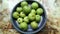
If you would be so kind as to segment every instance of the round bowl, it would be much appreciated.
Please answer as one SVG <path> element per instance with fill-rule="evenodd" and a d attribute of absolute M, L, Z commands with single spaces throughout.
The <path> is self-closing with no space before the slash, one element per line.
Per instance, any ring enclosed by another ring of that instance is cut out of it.
<path fill-rule="evenodd" d="M 24 1 L 22 1 L 18 3 L 13 9 L 11 14 L 11 18 L 12 24 L 17 31 L 25 34 L 31 34 L 36 33 L 40 31 L 41 31 L 41 29 L 45 26 L 46 22 L 46 12 L 44 8 L 40 3 L 36 1 L 25 1 L 28 2 L 29 6 L 30 5 L 34 2 L 37 2 L 39 6 L 39 7 L 43 9 L 43 13 L 41 19 L 41 20 L 38 25 L 38 29 L 34 30 L 31 28 L 30 23 L 28 26 L 28 30 L 27 31 L 23 31 L 19 28 L 18 24 L 19 25 L 16 21 L 12 16 L 13 12 L 17 9 L 15 8 L 22 6 L 19 4 L 22 4 L 20 3 Z"/>

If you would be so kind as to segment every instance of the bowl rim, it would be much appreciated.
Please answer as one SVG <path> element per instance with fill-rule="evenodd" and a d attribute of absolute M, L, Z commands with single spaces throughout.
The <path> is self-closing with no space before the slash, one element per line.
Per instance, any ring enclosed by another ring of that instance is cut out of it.
<path fill-rule="evenodd" d="M 41 5 L 45 12 L 45 21 L 43 25 L 44 26 L 40 26 L 42 27 L 37 30 L 38 31 L 30 32 L 24 32 L 17 29 L 19 28 L 15 28 L 17 27 L 13 24 L 12 16 L 12 12 L 11 15 L 11 22 L 13 26 L 18 32 L 25 33 L 36 33 L 40 31 L 41 31 L 41 29 L 45 26 L 47 19 L 46 11 L 43 5 L 37 1 L 33 1 L 39 3 Z M 13 13 L 13 11 L 16 6 L 17 5 L 21 2 L 23 1 L 21 1 L 15 5 L 12 11 Z"/>

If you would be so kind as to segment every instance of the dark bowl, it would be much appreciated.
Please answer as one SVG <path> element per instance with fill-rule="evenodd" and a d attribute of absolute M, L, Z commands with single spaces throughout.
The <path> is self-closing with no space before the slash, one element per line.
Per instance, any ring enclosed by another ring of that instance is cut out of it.
<path fill-rule="evenodd" d="M 41 29 L 45 26 L 46 22 L 46 12 L 44 8 L 39 2 L 35 1 L 27 1 L 29 5 L 33 3 L 33 2 L 37 2 L 39 5 L 39 7 L 43 9 L 43 13 L 41 19 L 41 20 L 38 25 L 38 29 L 34 30 L 32 29 L 30 25 L 28 25 L 28 30 L 27 31 L 23 31 L 19 28 L 18 24 L 19 25 L 16 21 L 12 16 L 13 12 L 17 9 L 15 8 L 22 6 L 19 4 L 22 4 L 20 3 L 24 1 L 22 1 L 18 3 L 13 9 L 11 15 L 11 20 L 14 27 L 17 31 L 25 34 L 29 34 L 36 33 L 40 31 L 41 31 Z"/>

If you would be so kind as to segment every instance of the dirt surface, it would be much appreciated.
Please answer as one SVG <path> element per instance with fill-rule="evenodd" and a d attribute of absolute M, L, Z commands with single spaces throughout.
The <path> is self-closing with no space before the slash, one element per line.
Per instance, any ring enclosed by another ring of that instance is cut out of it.
<path fill-rule="evenodd" d="M 43 5 L 46 11 L 47 15 L 47 22 L 45 26 L 42 31 L 41 31 L 36 34 L 60 34 L 60 0 L 36 0 L 39 2 Z M 5 1 L 2 0 L 2 3 L 0 0 L 0 34 L 21 34 L 15 30 L 11 23 L 10 17 L 11 13 L 12 10 L 15 5 L 19 2 L 20 2 L 20 0 L 16 1 L 18 0 L 3 0 Z"/>

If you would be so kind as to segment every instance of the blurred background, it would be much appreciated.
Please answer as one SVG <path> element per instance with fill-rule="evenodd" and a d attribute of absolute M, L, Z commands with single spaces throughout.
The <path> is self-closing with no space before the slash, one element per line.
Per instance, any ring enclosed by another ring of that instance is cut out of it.
<path fill-rule="evenodd" d="M 36 34 L 60 34 L 60 0 L 34 0 L 40 2 L 44 7 L 46 11 L 47 15 L 47 22 L 45 26 L 42 31 L 41 31 Z M 15 30 L 11 23 L 10 16 L 12 10 L 15 5 L 21 1 L 22 0 L 0 0 L 0 34 L 21 34 Z"/>

